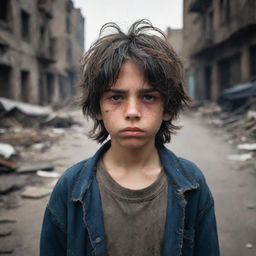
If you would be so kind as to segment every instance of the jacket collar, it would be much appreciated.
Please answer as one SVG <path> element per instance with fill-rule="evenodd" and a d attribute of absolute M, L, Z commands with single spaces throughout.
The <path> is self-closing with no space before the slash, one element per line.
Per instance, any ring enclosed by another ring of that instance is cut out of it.
<path fill-rule="evenodd" d="M 180 191 L 185 191 L 198 188 L 199 186 L 195 179 L 191 175 L 180 162 L 173 152 L 162 145 L 157 146 L 161 162 L 168 177 L 171 183 Z M 92 181 L 92 180 L 95 175 L 97 163 L 101 156 L 109 149 L 111 145 L 111 141 L 107 141 L 93 156 L 94 157 L 88 158 L 80 172 L 79 178 L 75 184 L 72 194 L 72 200 L 77 201 L 81 201 L 88 190 Z"/>

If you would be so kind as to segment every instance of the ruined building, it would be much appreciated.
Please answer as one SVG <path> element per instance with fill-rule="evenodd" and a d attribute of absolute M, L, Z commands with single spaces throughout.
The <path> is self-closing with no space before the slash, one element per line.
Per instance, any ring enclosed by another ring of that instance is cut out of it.
<path fill-rule="evenodd" d="M 195 98 L 200 100 L 205 99 L 216 100 L 222 91 L 239 83 L 247 82 L 256 77 L 256 0 L 183 0 L 184 12 L 183 20 L 184 26 L 183 30 L 184 42 L 185 70 L 189 93 Z"/>
<path fill-rule="evenodd" d="M 183 30 L 181 29 L 173 29 L 169 27 L 168 26 L 166 33 L 167 38 L 178 55 L 182 58 L 183 58 Z"/>
<path fill-rule="evenodd" d="M 75 93 L 74 85 L 78 79 L 79 69 L 79 64 L 84 48 L 84 20 L 79 9 L 75 9 L 71 0 L 1 0 L 0 17 L 0 97 L 4 97 L 31 103 L 45 105 L 61 101 Z"/>

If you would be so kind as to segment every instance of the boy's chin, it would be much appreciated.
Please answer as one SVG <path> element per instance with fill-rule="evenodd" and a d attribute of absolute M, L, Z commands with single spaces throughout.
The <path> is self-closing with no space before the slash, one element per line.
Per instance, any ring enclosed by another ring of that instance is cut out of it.
<path fill-rule="evenodd" d="M 154 140 L 153 142 L 147 141 L 143 139 L 133 138 L 128 138 L 130 139 L 126 139 L 118 141 L 118 146 L 124 148 L 124 149 L 137 150 L 142 149 L 151 144 L 154 145 Z"/>

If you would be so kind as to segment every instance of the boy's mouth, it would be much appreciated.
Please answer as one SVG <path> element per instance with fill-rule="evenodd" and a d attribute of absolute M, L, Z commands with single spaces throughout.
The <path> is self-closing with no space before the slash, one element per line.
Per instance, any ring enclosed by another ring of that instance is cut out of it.
<path fill-rule="evenodd" d="M 126 128 L 122 130 L 121 129 L 121 134 L 125 136 L 141 136 L 144 132 L 144 131 L 136 127 L 128 127 Z"/>

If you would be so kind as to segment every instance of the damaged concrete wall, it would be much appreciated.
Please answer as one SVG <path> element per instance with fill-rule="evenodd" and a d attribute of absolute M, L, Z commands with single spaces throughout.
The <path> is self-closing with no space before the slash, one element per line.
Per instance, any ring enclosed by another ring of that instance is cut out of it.
<path fill-rule="evenodd" d="M 235 0 L 231 2 L 230 0 L 219 0 L 215 1 L 209 0 L 205 1 L 195 0 L 184 0 L 184 49 L 186 73 L 187 80 L 190 90 L 194 92 L 194 98 L 201 100 L 206 99 L 216 100 L 224 89 L 228 88 L 240 83 L 249 81 L 256 76 L 255 67 L 256 64 L 254 60 L 256 57 L 255 49 L 256 45 L 256 2 L 253 0 Z"/>
<path fill-rule="evenodd" d="M 0 96 L 12 99 L 45 105 L 57 102 L 71 96 L 74 92 L 73 85 L 77 79 L 76 73 L 79 72 L 79 63 L 70 60 L 82 55 L 84 42 L 83 36 L 77 37 L 73 35 L 84 31 L 84 22 L 80 10 L 74 9 L 72 1 L 68 0 L 58 0 L 54 1 L 50 0 L 1 0 L 0 23 Z M 72 24 L 73 16 L 78 17 Z M 72 51 L 73 44 L 76 50 Z M 72 56 L 73 51 L 76 53 Z"/>

